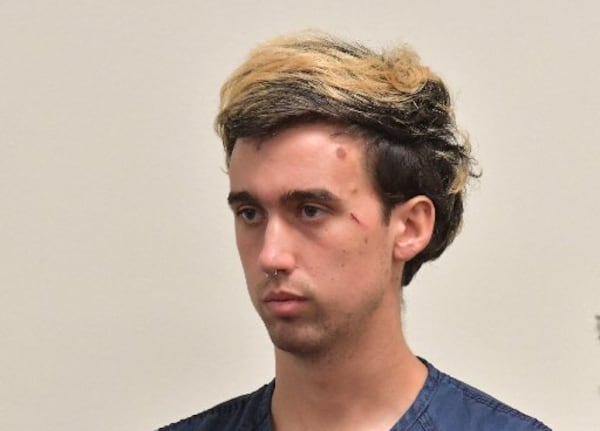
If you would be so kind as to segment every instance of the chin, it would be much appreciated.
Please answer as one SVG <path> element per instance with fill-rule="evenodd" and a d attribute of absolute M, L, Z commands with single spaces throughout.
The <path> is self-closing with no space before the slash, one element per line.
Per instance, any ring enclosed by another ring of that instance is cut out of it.
<path fill-rule="evenodd" d="M 269 335 L 272 342 L 276 348 L 289 354 L 302 356 L 318 354 L 324 349 L 324 344 L 322 338 L 311 334 L 300 334 L 296 331 L 277 330 L 273 328 L 269 328 Z"/>

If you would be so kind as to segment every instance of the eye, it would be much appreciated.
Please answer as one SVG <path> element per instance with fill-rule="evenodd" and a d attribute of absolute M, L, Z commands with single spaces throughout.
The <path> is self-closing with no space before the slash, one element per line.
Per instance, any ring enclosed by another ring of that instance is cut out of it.
<path fill-rule="evenodd" d="M 236 216 L 246 223 L 251 225 L 260 223 L 264 219 L 262 212 L 256 208 L 252 207 L 240 207 L 236 212 Z"/>
<path fill-rule="evenodd" d="M 325 214 L 325 210 L 320 207 L 312 205 L 302 205 L 300 208 L 300 216 L 304 218 L 311 219 L 315 219 L 320 217 L 324 215 Z"/>

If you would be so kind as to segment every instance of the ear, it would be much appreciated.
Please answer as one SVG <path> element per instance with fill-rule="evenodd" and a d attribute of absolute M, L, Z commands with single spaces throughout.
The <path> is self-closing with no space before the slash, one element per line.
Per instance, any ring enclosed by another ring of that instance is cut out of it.
<path fill-rule="evenodd" d="M 413 198 L 393 208 L 390 217 L 390 223 L 392 223 L 395 231 L 394 248 L 394 259 L 405 262 L 410 260 L 425 248 L 429 243 L 433 233 L 435 218 L 435 208 L 433 203 L 428 197 L 420 195 Z"/>

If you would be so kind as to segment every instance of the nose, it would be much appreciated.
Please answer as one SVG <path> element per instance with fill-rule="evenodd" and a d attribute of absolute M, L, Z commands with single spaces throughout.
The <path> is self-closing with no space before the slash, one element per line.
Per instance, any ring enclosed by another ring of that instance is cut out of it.
<path fill-rule="evenodd" d="M 275 272 L 289 274 L 295 266 L 295 259 L 293 251 L 293 233 L 285 221 L 272 216 L 268 221 L 265 228 L 262 247 L 259 256 L 259 265 L 264 272 L 269 274 Z"/>

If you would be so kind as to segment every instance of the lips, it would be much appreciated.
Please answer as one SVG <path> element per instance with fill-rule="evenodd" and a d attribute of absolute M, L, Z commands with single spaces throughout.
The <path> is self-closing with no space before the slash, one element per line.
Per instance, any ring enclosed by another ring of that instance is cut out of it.
<path fill-rule="evenodd" d="M 281 301 L 306 300 L 303 296 L 295 294 L 290 292 L 280 291 L 271 291 L 265 298 L 264 302 Z"/>
<path fill-rule="evenodd" d="M 305 297 L 290 292 L 280 291 L 273 291 L 268 293 L 264 300 L 264 303 L 267 309 L 274 315 L 280 317 L 292 317 L 300 313 L 306 304 L 307 299 Z"/>

